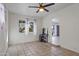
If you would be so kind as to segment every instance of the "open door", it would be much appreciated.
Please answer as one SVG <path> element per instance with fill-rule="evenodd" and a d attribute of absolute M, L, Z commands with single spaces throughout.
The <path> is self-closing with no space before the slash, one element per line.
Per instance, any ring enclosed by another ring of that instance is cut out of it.
<path fill-rule="evenodd" d="M 0 56 L 5 54 L 6 48 L 6 42 L 7 38 L 6 29 L 5 18 L 5 14 L 4 5 L 2 4 L 0 4 Z"/>

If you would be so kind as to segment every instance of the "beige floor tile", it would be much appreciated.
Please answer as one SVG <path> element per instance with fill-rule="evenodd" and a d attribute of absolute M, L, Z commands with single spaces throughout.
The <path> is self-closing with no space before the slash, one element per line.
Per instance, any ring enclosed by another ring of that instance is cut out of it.
<path fill-rule="evenodd" d="M 59 47 L 57 47 L 49 43 L 39 42 L 28 42 L 30 43 L 26 43 L 14 45 L 9 47 L 7 51 L 6 56 L 79 56 L 79 53 L 76 53 L 72 51 Z"/>

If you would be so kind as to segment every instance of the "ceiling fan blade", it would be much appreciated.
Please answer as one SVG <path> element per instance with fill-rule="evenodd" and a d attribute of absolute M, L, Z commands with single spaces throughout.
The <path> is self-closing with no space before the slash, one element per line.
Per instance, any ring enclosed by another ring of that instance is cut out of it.
<path fill-rule="evenodd" d="M 56 4 L 54 3 L 51 3 L 49 4 L 43 6 L 46 7 Z"/>
<path fill-rule="evenodd" d="M 50 11 L 44 8 L 45 11 L 48 12 Z"/>
<path fill-rule="evenodd" d="M 30 8 L 38 8 L 40 7 L 34 6 L 27 6 Z"/>
<path fill-rule="evenodd" d="M 37 14 L 39 12 L 39 8 L 36 12 Z"/>

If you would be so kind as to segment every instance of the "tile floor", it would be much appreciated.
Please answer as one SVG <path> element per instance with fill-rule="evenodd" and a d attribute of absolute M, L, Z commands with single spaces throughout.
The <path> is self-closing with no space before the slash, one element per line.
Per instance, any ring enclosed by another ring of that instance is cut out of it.
<path fill-rule="evenodd" d="M 17 44 L 9 47 L 5 55 L 8 56 L 67 56 L 65 55 L 72 56 L 79 56 L 79 54 L 74 52 L 72 52 L 63 48 L 54 46 L 53 45 L 49 43 L 37 42 L 28 42 L 30 43 Z"/>

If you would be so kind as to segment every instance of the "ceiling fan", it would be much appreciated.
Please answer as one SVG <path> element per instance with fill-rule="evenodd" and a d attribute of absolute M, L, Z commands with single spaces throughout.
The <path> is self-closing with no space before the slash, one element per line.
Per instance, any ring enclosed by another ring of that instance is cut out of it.
<path fill-rule="evenodd" d="M 39 3 L 39 6 L 27 6 L 30 8 L 37 8 L 39 9 L 35 12 L 38 13 L 40 11 L 44 11 L 48 12 L 50 11 L 45 8 L 46 7 L 50 6 L 55 5 L 55 3 L 51 3 L 44 5 L 43 3 Z"/>

